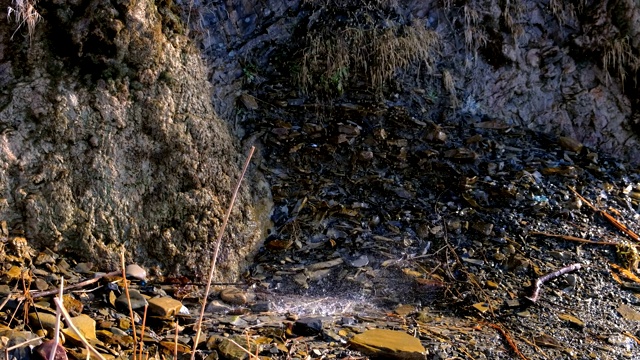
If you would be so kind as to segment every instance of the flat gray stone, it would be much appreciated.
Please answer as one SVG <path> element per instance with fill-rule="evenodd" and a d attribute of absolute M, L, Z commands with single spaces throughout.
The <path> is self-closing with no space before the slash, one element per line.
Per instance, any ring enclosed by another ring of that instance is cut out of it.
<path fill-rule="evenodd" d="M 138 291 L 134 289 L 130 289 L 129 292 L 131 302 L 131 306 L 133 310 L 144 308 L 144 306 L 148 303 L 145 297 Z M 129 305 L 127 299 L 126 294 L 123 292 L 115 301 L 116 307 L 123 310 L 128 310 Z"/>

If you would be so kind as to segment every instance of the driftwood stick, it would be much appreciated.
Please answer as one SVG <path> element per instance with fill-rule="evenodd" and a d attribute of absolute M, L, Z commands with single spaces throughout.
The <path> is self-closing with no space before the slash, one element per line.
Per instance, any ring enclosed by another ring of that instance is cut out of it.
<path fill-rule="evenodd" d="M 524 297 L 534 303 L 538 300 L 540 290 L 542 285 L 551 280 L 567 273 L 580 269 L 583 266 L 579 263 L 572 264 L 547 274 L 538 278 L 534 283 L 532 292 L 531 296 L 526 296 Z"/>
<path fill-rule="evenodd" d="M 63 290 L 69 290 L 84 287 L 94 283 L 105 277 L 116 276 L 123 273 L 120 271 L 113 271 L 113 272 L 101 274 L 100 275 L 90 279 L 76 283 L 77 284 L 67 285 Z M 59 294 L 58 293 L 60 290 L 57 289 L 53 290 L 43 291 L 31 293 L 31 298 L 36 298 Z M 19 299 L 24 297 L 18 297 Z"/>

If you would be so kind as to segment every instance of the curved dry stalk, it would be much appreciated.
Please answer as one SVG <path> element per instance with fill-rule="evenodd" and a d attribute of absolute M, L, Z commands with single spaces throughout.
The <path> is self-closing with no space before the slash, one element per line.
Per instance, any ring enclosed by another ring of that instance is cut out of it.
<path fill-rule="evenodd" d="M 124 283 L 125 293 L 127 299 L 130 315 L 133 334 L 133 360 L 136 360 L 136 353 L 135 349 L 137 348 L 137 338 L 135 326 L 135 319 L 130 298 L 127 280 L 126 275 L 126 268 L 125 264 L 124 247 L 121 253 L 121 261 L 122 275 Z"/>
<path fill-rule="evenodd" d="M 139 360 L 142 360 L 143 356 L 144 338 L 145 329 L 147 314 L 148 307 L 148 303 L 145 303 L 141 331 L 140 347 L 139 356 Z"/>
<path fill-rule="evenodd" d="M 61 318 L 61 311 L 58 309 L 56 309 L 56 318 L 54 338 L 54 344 L 53 349 L 55 350 L 51 352 L 48 360 L 54 360 L 55 356 L 57 352 L 57 348 L 59 344 L 59 339 L 60 339 L 59 335 Z M 63 300 L 64 286 L 64 276 L 61 276 L 60 283 L 59 293 L 58 297 Z"/>
<path fill-rule="evenodd" d="M 194 344 L 191 354 L 191 360 L 195 360 L 195 351 L 198 345 L 199 341 L 202 323 L 211 286 L 212 281 L 215 273 L 218 254 L 222 239 L 236 198 L 242 181 L 248 168 L 251 159 L 255 150 L 255 146 L 252 146 L 250 150 L 232 196 L 231 200 L 224 218 L 222 226 L 217 236 L 214 254 L 211 263 L 209 275 L 200 314 L 199 317 L 196 328 L 196 332 Z"/>
<path fill-rule="evenodd" d="M 44 336 L 43 336 L 27 340 L 21 343 L 14 345 L 10 347 L 7 347 L 3 350 L 5 350 L 5 359 L 7 360 L 11 359 L 9 357 L 9 352 L 15 349 L 19 348 L 28 344 L 35 341 L 40 340 L 44 338 Z"/>
<path fill-rule="evenodd" d="M 107 360 L 92 346 L 91 346 L 84 336 L 79 330 L 73 323 L 69 314 L 66 309 L 65 309 L 61 299 L 56 296 L 53 300 L 56 305 L 57 309 L 61 312 L 65 319 L 65 321 L 69 327 L 77 334 L 81 341 L 87 348 L 90 352 L 100 360 Z"/>
<path fill-rule="evenodd" d="M 179 327 L 178 320 L 176 320 L 175 330 L 174 345 L 174 359 L 178 359 L 178 341 Z M 194 352 L 192 353 L 195 353 L 195 349 L 194 347 Z"/>

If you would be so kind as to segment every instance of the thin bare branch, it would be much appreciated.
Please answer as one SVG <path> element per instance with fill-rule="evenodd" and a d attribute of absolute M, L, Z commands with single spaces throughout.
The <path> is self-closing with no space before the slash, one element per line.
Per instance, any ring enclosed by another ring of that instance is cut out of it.
<path fill-rule="evenodd" d="M 191 354 L 191 360 L 195 360 L 195 350 L 198 346 L 203 319 L 206 307 L 208 297 L 215 272 L 217 259 L 222 238 L 225 230 L 236 198 L 239 191 L 242 180 L 244 178 L 252 157 L 255 150 L 255 146 L 252 146 L 248 155 L 229 204 L 227 211 L 225 215 L 221 229 L 220 229 L 216 240 L 215 251 L 211 263 L 210 270 L 202 304 L 201 310 L 197 324 L 194 345 Z"/>

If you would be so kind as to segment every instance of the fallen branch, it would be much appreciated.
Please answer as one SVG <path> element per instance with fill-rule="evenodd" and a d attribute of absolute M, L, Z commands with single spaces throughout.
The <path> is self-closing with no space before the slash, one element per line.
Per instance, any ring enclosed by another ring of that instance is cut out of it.
<path fill-rule="evenodd" d="M 93 278 L 70 285 L 68 285 L 63 289 L 68 290 L 84 287 L 94 283 L 105 277 L 109 277 L 116 276 L 123 273 L 120 271 L 113 271 L 113 272 L 101 274 Z M 31 298 L 38 298 L 52 295 L 56 295 L 59 291 L 60 290 L 56 289 L 52 290 L 35 292 L 31 293 Z M 15 299 L 20 299 L 24 297 L 18 297 Z"/>
<path fill-rule="evenodd" d="M 515 342 L 507 332 L 499 325 L 491 323 L 487 323 L 488 326 L 494 329 L 498 330 L 505 339 L 511 348 L 518 357 L 523 360 L 528 360 L 519 350 L 516 343 Z"/>
<path fill-rule="evenodd" d="M 528 235 L 537 235 L 551 237 L 559 238 L 563 240 L 583 243 L 595 245 L 608 245 L 617 246 L 621 244 L 612 242 L 594 241 L 582 238 L 566 235 L 555 234 L 543 232 L 535 231 L 531 231 Z"/>
<path fill-rule="evenodd" d="M 633 240 L 640 243 L 640 236 L 631 230 L 626 226 L 607 212 L 596 207 L 590 202 L 576 191 L 573 187 L 568 187 L 581 201 L 594 211 L 598 213 L 606 219 L 619 230 Z"/>
<path fill-rule="evenodd" d="M 88 351 L 100 360 L 107 360 L 92 346 L 91 346 L 84 336 L 79 330 L 73 323 L 69 314 L 62 303 L 62 299 L 55 297 L 53 300 L 56 305 L 57 309 L 61 312 L 64 317 L 67 324 L 76 334 L 84 345 L 87 347 Z"/>
<path fill-rule="evenodd" d="M 543 276 L 538 278 L 534 283 L 532 292 L 531 296 L 526 296 L 524 297 L 534 303 L 538 300 L 540 290 L 542 285 L 547 282 L 564 274 L 577 270 L 581 268 L 581 263 L 575 263 L 564 267 L 560 269 L 549 273 Z"/>

